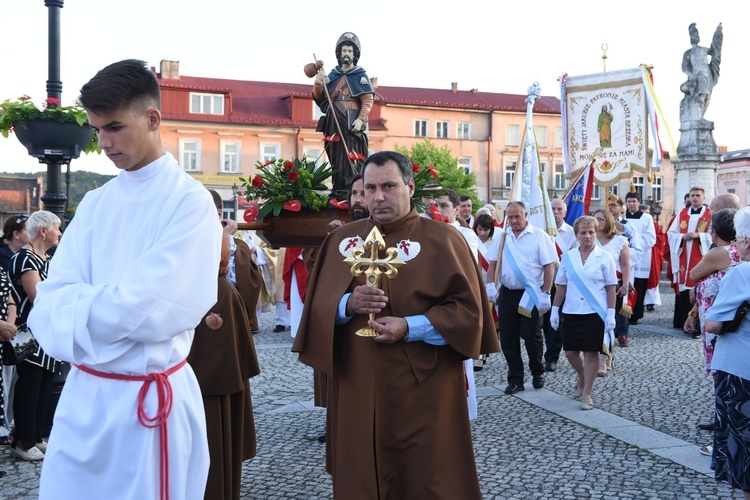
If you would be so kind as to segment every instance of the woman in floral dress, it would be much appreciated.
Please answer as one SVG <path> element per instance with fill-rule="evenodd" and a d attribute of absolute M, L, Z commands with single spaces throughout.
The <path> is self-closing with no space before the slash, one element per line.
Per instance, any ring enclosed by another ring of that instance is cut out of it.
<path fill-rule="evenodd" d="M 738 249 L 731 244 L 735 238 L 734 219 L 736 209 L 724 209 L 713 214 L 709 230 L 714 246 L 690 272 L 690 277 L 696 284 L 694 289 L 696 301 L 684 325 L 684 331 L 690 333 L 700 328 L 702 347 L 705 363 L 706 375 L 712 375 L 711 364 L 713 356 L 716 335 L 707 332 L 705 326 L 706 313 L 713 303 L 720 286 L 720 281 L 729 269 L 742 261 Z M 700 452 L 705 455 L 712 455 L 712 445 L 705 445 L 700 447 Z"/>
<path fill-rule="evenodd" d="M 690 312 L 684 327 L 685 332 L 696 331 L 696 321 L 700 322 L 702 344 L 706 370 L 707 375 L 712 373 L 710 368 L 716 336 L 712 334 L 707 334 L 705 328 L 705 316 L 719 289 L 719 283 L 727 270 L 741 262 L 740 253 L 731 243 L 735 239 L 734 218 L 736 209 L 725 209 L 712 214 L 712 221 L 709 229 L 714 246 L 691 271 L 690 278 L 696 282 L 695 293 L 696 303 Z"/>

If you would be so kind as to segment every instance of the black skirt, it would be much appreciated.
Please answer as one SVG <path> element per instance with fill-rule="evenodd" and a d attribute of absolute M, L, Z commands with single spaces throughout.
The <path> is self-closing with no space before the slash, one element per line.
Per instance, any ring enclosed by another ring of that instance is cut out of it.
<path fill-rule="evenodd" d="M 568 351 L 599 352 L 602 347 L 604 336 L 604 322 L 596 312 L 589 314 L 563 314 L 562 326 L 563 346 L 563 351 Z"/>
<path fill-rule="evenodd" d="M 726 481 L 734 488 L 738 488 L 746 492 L 750 491 L 750 381 L 718 370 L 716 376 L 715 423 L 713 453 L 711 467 L 715 473 L 715 479 L 719 481 Z"/>

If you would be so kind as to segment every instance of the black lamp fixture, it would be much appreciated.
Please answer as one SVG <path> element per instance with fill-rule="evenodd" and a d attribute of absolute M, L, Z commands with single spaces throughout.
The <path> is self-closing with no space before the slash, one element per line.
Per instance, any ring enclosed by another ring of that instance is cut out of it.
<path fill-rule="evenodd" d="M 662 211 L 662 203 L 658 201 L 654 200 L 652 195 L 648 195 L 647 204 L 649 205 L 650 213 L 657 224 L 659 223 L 659 217 Z"/>

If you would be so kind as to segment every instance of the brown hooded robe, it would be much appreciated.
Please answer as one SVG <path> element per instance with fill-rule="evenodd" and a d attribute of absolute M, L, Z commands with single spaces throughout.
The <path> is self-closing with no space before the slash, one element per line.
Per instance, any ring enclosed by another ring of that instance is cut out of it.
<path fill-rule="evenodd" d="M 374 224 L 372 219 L 351 222 L 329 234 L 322 246 L 311 277 L 301 323 L 293 348 L 303 362 L 328 375 L 329 387 L 327 422 L 327 467 L 333 478 L 334 496 L 341 499 L 481 498 L 473 451 L 467 403 L 467 385 L 462 365 L 464 359 L 499 351 L 499 345 L 480 272 L 462 235 L 452 227 L 419 216 L 414 209 L 404 219 L 389 225 L 378 225 L 388 247 L 408 249 L 410 258 L 392 281 L 383 277 L 381 286 L 389 300 L 380 316 L 404 317 L 424 314 L 449 345 L 435 346 L 422 342 L 383 344 L 353 333 L 366 325 L 367 315 L 354 316 L 347 324 L 334 325 L 337 307 L 343 295 L 364 283 L 364 276 L 353 278 L 339 248 L 341 241 L 358 235 L 365 240 Z"/>
<path fill-rule="evenodd" d="M 209 451 L 211 461 L 205 495 L 205 499 L 239 499 L 242 468 L 242 462 L 256 456 L 256 437 L 249 381 L 250 377 L 257 375 L 260 371 L 245 304 L 239 292 L 225 277 L 218 277 L 218 301 L 207 314 L 218 313 L 224 323 L 216 330 L 208 328 L 205 317 L 195 329 L 195 337 L 187 360 L 193 369 L 200 385 L 206 416 Z"/>

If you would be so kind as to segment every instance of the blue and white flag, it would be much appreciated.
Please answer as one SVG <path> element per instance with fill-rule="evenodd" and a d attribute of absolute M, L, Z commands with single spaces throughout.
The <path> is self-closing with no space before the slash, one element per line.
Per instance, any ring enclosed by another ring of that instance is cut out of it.
<path fill-rule="evenodd" d="M 564 198 L 567 208 L 567 214 L 565 218 L 565 222 L 572 226 L 576 220 L 580 217 L 588 214 L 593 190 L 594 173 L 593 175 L 594 163 L 592 160 L 588 168 L 584 169 L 572 187 L 568 192 Z"/>

